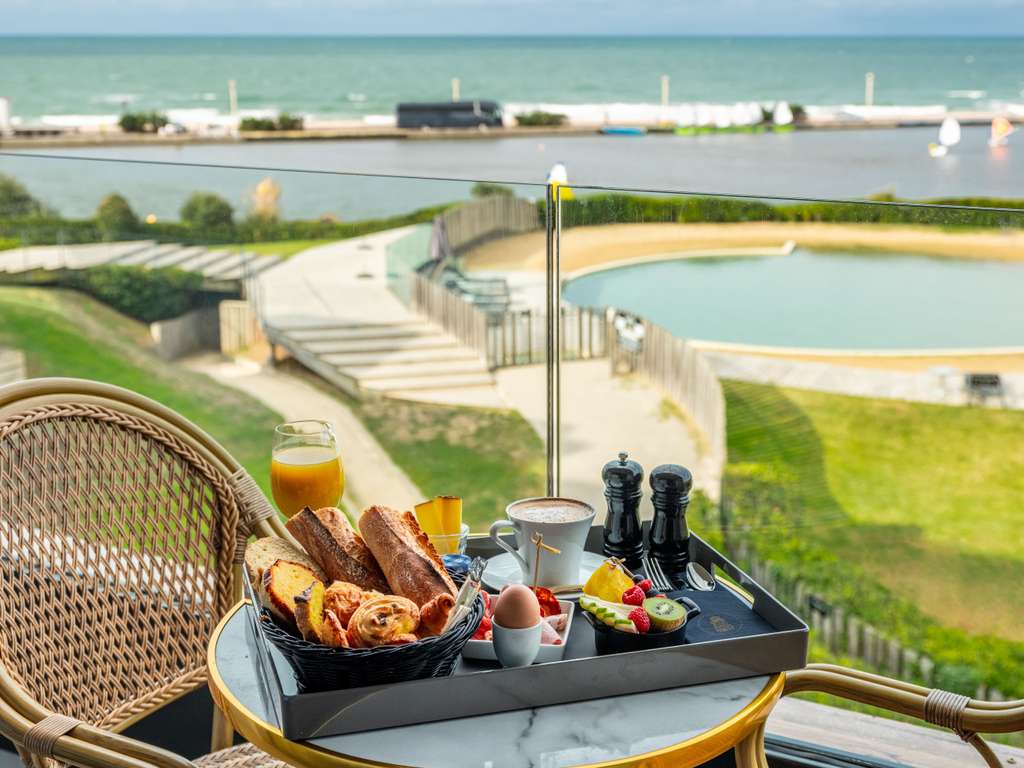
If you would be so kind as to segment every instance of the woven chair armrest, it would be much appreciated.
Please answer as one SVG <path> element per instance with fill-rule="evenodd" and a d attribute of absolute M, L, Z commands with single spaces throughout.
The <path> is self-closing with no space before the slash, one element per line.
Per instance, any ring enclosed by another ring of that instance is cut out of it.
<path fill-rule="evenodd" d="M 175 754 L 121 735 L 102 730 L 86 724 L 51 714 L 38 721 L 29 720 L 0 694 L 0 734 L 11 741 L 23 752 L 44 757 L 53 757 L 61 761 L 86 768 L 195 768 L 193 763 Z M 57 727 L 49 729 L 45 727 L 55 723 Z M 41 736 L 40 730 L 51 732 Z"/>
<path fill-rule="evenodd" d="M 928 721 L 931 705 L 925 706 L 931 694 L 933 703 L 938 692 L 925 687 L 875 674 L 828 664 L 810 664 L 803 670 L 787 673 L 783 696 L 801 692 L 822 692 Z M 966 699 L 959 715 L 963 730 L 986 733 L 1004 733 L 1024 730 L 1024 701 L 990 702 Z"/>

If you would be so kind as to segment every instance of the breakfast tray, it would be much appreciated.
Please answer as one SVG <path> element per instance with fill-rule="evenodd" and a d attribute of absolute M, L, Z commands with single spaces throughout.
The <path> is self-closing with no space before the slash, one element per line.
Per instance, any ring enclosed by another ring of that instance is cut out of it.
<path fill-rule="evenodd" d="M 309 693 L 301 692 L 290 666 L 263 633 L 258 612 L 253 607 L 251 584 L 246 581 L 249 646 L 262 694 L 269 699 L 285 738 L 306 739 L 664 689 L 775 673 L 800 668 L 807 664 L 808 626 L 744 572 L 696 535 L 690 535 L 690 555 L 710 572 L 722 574 L 740 587 L 736 590 L 721 580 L 713 592 L 685 591 L 702 610 L 688 625 L 685 644 L 663 648 L 596 656 L 593 627 L 579 616 L 573 622 L 563 661 L 505 670 L 495 663 L 461 659 L 452 676 L 365 687 Z M 489 538 L 471 539 L 468 554 L 489 557 L 500 552 Z M 600 552 L 602 528 L 594 527 L 588 539 L 587 549 Z"/>

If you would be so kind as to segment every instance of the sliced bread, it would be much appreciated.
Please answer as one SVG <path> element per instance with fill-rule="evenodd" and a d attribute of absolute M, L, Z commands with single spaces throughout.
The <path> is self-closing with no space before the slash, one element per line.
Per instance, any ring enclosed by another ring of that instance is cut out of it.
<path fill-rule="evenodd" d="M 245 552 L 245 565 L 251 582 L 254 588 L 258 590 L 262 584 L 264 571 L 278 560 L 285 560 L 301 564 L 309 568 L 319 581 L 327 581 L 323 569 L 306 553 L 287 541 L 277 537 L 270 536 L 255 540 L 247 545 Z"/>

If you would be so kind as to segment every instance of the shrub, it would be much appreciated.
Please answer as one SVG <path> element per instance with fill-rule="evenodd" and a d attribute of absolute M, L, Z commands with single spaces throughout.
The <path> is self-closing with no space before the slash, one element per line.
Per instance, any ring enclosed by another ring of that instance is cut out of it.
<path fill-rule="evenodd" d="M 203 279 L 201 275 L 172 268 L 151 269 L 129 266 L 106 265 L 82 270 L 67 271 L 66 285 L 88 294 L 119 311 L 146 323 L 178 317 L 196 306 Z"/>
<path fill-rule="evenodd" d="M 304 126 L 304 117 L 283 112 L 276 119 L 251 117 L 242 118 L 239 124 L 239 131 L 272 131 L 301 130 Z"/>
<path fill-rule="evenodd" d="M 567 116 L 563 114 L 553 113 L 541 111 L 533 111 L 533 112 L 516 115 L 515 118 L 518 126 L 529 127 L 536 127 L 540 126 L 547 127 L 564 125 L 567 120 Z"/>
<path fill-rule="evenodd" d="M 27 216 L 41 215 L 45 213 L 45 207 L 29 193 L 27 189 L 18 181 L 12 177 L 0 174 L 0 217 L 9 218 Z"/>
<path fill-rule="evenodd" d="M 140 226 L 139 220 L 125 198 L 119 194 L 113 193 L 105 197 L 101 202 L 96 212 L 95 217 L 96 226 L 103 239 L 108 241 L 121 239 L 137 232 Z"/>
<path fill-rule="evenodd" d="M 164 126 L 168 124 L 168 118 L 162 113 L 154 112 L 145 112 L 127 113 L 123 114 L 119 120 L 119 125 L 124 132 L 131 133 L 154 133 Z"/>
<path fill-rule="evenodd" d="M 229 203 L 218 195 L 207 192 L 195 192 L 187 199 L 180 212 L 180 216 L 183 223 L 196 230 L 213 230 L 217 232 L 229 231 L 233 226 L 233 210 Z"/>
<path fill-rule="evenodd" d="M 515 197 L 515 190 L 505 185 L 491 182 L 476 182 L 471 189 L 471 194 L 473 197 L 480 198 L 497 196 L 506 197 Z"/>

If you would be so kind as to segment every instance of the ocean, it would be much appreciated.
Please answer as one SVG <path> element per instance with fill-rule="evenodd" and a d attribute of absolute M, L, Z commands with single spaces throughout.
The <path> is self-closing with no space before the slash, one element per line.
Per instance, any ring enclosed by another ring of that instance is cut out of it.
<path fill-rule="evenodd" d="M 227 80 L 236 79 L 240 109 L 274 109 L 329 118 L 357 118 L 373 114 L 392 114 L 399 100 L 449 99 L 451 78 L 459 77 L 463 98 L 495 99 L 505 103 L 659 103 L 661 74 L 670 75 L 670 101 L 730 102 L 752 100 L 824 105 L 863 102 L 865 71 L 876 73 L 875 103 L 895 105 L 943 104 L 963 110 L 1024 101 L 1024 38 L 687 37 L 194 37 L 0 37 L 0 95 L 11 99 L 12 113 L 27 121 L 46 115 L 110 115 L 125 110 L 211 109 L 228 112 Z"/>

